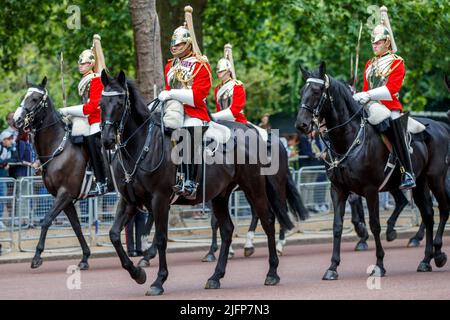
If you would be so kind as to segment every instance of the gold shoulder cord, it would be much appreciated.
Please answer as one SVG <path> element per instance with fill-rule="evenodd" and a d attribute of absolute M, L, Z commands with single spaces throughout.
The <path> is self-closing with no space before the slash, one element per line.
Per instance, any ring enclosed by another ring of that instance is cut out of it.
<path fill-rule="evenodd" d="M 400 60 L 395 66 L 390 68 L 385 74 L 384 77 L 388 77 L 404 60 L 399 56 L 395 55 L 395 59 L 397 60 L 400 59 Z M 391 65 L 392 67 L 392 64 Z"/>

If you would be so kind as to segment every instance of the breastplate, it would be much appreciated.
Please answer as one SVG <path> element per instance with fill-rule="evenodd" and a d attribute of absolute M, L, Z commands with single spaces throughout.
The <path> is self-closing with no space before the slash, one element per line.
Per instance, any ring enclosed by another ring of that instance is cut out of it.
<path fill-rule="evenodd" d="M 193 71 L 195 67 L 197 60 L 194 58 L 189 58 L 184 60 L 178 60 L 180 59 L 175 60 L 171 68 L 168 73 L 168 80 L 169 86 L 173 89 L 191 89 L 193 84 Z"/>
<path fill-rule="evenodd" d="M 366 77 L 368 81 L 369 85 L 369 89 L 372 89 L 383 86 L 385 85 L 389 76 L 389 72 L 392 64 L 396 57 L 392 54 L 389 54 L 382 57 L 373 59 L 367 70 Z"/>

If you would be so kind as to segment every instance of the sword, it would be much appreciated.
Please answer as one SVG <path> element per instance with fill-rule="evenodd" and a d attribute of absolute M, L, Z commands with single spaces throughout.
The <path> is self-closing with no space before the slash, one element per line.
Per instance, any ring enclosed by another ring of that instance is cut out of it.
<path fill-rule="evenodd" d="M 63 103 L 63 107 L 66 107 L 67 104 L 66 101 L 65 87 L 64 82 L 64 66 L 63 53 L 61 50 L 60 57 L 60 63 L 61 81 L 62 95 Z"/>
<path fill-rule="evenodd" d="M 359 32 L 357 45 L 356 49 L 356 53 L 354 69 L 354 75 L 352 87 L 355 92 L 356 92 L 356 87 L 358 68 L 359 57 L 360 47 L 360 42 L 362 33 L 362 29 L 363 25 L 361 21 L 360 23 L 360 27 Z"/>

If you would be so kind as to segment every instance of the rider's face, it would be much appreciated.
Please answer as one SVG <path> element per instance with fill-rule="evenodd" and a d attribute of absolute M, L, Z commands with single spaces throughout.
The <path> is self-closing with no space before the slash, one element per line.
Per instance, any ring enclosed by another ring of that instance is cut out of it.
<path fill-rule="evenodd" d="M 231 76 L 229 71 L 225 70 L 217 73 L 219 80 L 224 81 L 229 80 Z"/>
<path fill-rule="evenodd" d="M 374 43 L 372 43 L 372 47 L 373 51 L 376 55 L 381 55 L 387 52 L 388 48 L 385 47 L 386 43 L 386 40 L 379 40 Z"/>
<path fill-rule="evenodd" d="M 88 62 L 80 64 L 79 65 L 79 72 L 82 74 L 84 74 L 90 71 L 91 66 L 92 65 Z"/>

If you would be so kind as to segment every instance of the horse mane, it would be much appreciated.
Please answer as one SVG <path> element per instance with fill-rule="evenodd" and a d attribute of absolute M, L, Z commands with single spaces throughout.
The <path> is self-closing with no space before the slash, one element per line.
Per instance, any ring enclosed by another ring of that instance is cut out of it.
<path fill-rule="evenodd" d="M 340 80 L 338 80 L 328 75 L 330 81 L 330 85 L 329 89 L 332 96 L 335 97 L 341 97 L 344 101 L 348 108 L 351 113 L 353 114 L 359 110 L 361 106 L 358 102 L 353 99 L 353 94 L 348 85 L 348 84 Z"/>
<path fill-rule="evenodd" d="M 134 104 L 136 111 L 142 119 L 147 119 L 150 115 L 148 108 L 147 109 L 147 104 L 139 89 L 136 84 L 134 80 L 127 78 L 126 79 L 126 83 L 127 83 L 130 101 L 132 105 Z"/>

